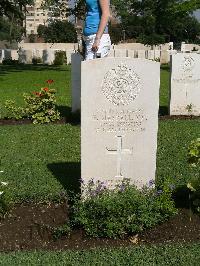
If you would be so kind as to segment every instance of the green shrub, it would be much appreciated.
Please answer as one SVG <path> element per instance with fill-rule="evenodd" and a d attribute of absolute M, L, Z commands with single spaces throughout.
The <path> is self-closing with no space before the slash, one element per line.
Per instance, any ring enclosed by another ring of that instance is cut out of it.
<path fill-rule="evenodd" d="M 60 114 L 58 110 L 56 108 L 56 100 L 55 95 L 56 91 L 54 89 L 44 88 L 40 88 L 42 89 L 38 92 L 33 92 L 30 94 L 24 94 L 25 107 L 16 107 L 14 101 L 8 100 L 5 103 L 5 107 L 10 111 L 11 115 L 10 117 L 17 119 L 26 118 L 30 119 L 32 120 L 34 124 L 42 124 L 52 122 L 60 119 Z M 48 80 L 49 85 L 54 81 L 52 80 Z"/>
<path fill-rule="evenodd" d="M 62 51 L 57 51 L 55 54 L 54 65 L 64 65 L 62 64 L 66 63 L 66 52 Z"/>
<path fill-rule="evenodd" d="M 93 181 L 90 181 L 88 185 L 84 189 L 86 192 L 84 199 L 77 199 L 73 205 L 71 222 L 73 226 L 81 226 L 88 235 L 95 237 L 106 237 L 115 238 L 137 233 L 142 231 L 164 221 L 176 213 L 174 202 L 171 197 L 172 191 L 169 184 L 157 190 L 153 186 L 152 182 L 149 187 L 144 187 L 140 190 L 133 185 L 130 184 L 128 180 L 123 180 L 121 184 L 117 186 L 112 190 L 107 189 L 104 183 L 98 182 L 96 186 Z"/>
<path fill-rule="evenodd" d="M 200 172 L 198 176 L 194 176 L 192 177 L 187 185 L 191 192 L 190 197 L 191 200 L 195 209 L 200 213 Z M 197 140 L 192 141 L 188 149 L 189 162 L 192 167 L 198 167 L 200 163 L 200 138 L 195 139 Z"/>
<path fill-rule="evenodd" d="M 19 63 L 18 60 L 14 60 L 11 58 L 7 58 L 9 59 L 3 59 L 2 64 L 5 65 L 17 65 Z"/>
<path fill-rule="evenodd" d="M 34 65 L 41 64 L 42 63 L 42 59 L 39 57 L 34 57 L 32 60 L 32 64 Z"/>

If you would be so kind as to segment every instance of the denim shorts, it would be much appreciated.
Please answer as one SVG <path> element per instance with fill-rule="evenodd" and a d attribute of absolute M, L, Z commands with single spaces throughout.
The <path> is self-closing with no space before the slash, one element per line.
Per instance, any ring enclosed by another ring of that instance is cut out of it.
<path fill-rule="evenodd" d="M 111 46 L 111 42 L 109 34 L 103 34 L 101 38 L 99 48 L 97 52 L 93 52 L 92 49 L 93 44 L 95 40 L 96 34 L 92 34 L 94 35 L 84 36 L 83 39 L 85 43 L 85 60 L 93 60 L 91 59 L 106 57 L 108 54 L 110 50 Z"/>

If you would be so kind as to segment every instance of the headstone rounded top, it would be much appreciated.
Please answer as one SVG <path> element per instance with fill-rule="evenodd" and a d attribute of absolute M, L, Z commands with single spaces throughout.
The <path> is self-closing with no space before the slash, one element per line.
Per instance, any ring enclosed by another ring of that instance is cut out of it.
<path fill-rule="evenodd" d="M 103 80 L 102 85 L 102 91 L 105 96 L 108 100 L 110 102 L 114 105 L 118 106 L 123 105 L 128 105 L 135 100 L 137 96 L 138 96 L 141 89 L 141 80 L 137 73 L 134 70 L 123 63 L 122 63 L 117 66 L 117 67 L 112 69 L 107 72 Z"/>

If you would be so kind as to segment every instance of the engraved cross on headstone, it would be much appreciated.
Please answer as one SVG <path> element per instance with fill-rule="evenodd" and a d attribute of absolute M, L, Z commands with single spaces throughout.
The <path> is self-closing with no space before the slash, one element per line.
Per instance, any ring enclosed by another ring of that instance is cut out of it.
<path fill-rule="evenodd" d="M 130 156 L 133 152 L 133 151 L 132 147 L 131 149 L 123 149 L 123 136 L 116 136 L 117 138 L 117 149 L 110 149 L 106 148 L 107 152 L 107 154 L 112 155 L 117 155 L 117 174 L 116 178 L 120 178 L 123 177 L 122 172 L 122 154 L 130 154 Z"/>

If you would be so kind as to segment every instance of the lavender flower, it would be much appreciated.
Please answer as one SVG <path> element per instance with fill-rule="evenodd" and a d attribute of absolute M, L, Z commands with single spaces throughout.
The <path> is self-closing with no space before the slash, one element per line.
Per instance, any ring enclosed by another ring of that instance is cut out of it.
<path fill-rule="evenodd" d="M 163 192 L 163 190 L 158 190 L 157 193 L 157 195 L 161 195 Z"/>
<path fill-rule="evenodd" d="M 153 179 L 149 181 L 149 187 L 153 186 L 155 183 L 155 181 Z"/>

